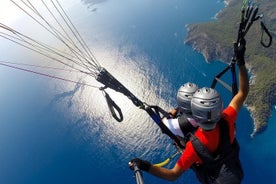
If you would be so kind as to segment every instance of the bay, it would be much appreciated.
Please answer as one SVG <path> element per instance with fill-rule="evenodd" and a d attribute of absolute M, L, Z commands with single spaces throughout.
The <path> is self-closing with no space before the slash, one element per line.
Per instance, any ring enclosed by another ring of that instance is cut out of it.
<path fill-rule="evenodd" d="M 108 91 L 114 99 L 120 106 L 125 116 L 125 120 L 121 123 L 116 122 L 109 114 L 104 99 L 99 90 L 82 87 L 46 78 L 34 76 L 21 72 L 15 72 L 5 68 L 0 68 L 0 80 L 2 84 L 0 99 L 2 105 L 0 109 L 0 136 L 1 152 L 0 183 L 135 183 L 133 173 L 128 167 L 128 161 L 135 157 L 140 157 L 154 163 L 162 161 L 175 152 L 170 140 L 160 132 L 158 128 L 145 113 L 138 109 L 126 98 L 112 91 Z M 221 1 L 206 1 L 202 0 L 190 1 L 170 0 L 154 1 L 139 0 L 118 2 L 114 0 L 100 1 L 66 1 L 65 6 L 73 21 L 101 64 L 141 99 L 151 104 L 157 104 L 167 109 L 173 108 L 176 103 L 175 95 L 179 86 L 188 81 L 196 82 L 201 86 L 210 86 L 213 78 L 226 64 L 216 62 L 209 64 L 205 62 L 203 56 L 184 44 L 184 40 L 187 35 L 186 25 L 198 22 L 215 21 L 215 15 L 226 5 Z M 275 183 L 276 179 L 272 171 L 276 164 L 273 152 L 276 142 L 272 139 L 275 128 L 275 108 L 266 130 L 252 139 L 250 137 L 253 127 L 249 112 L 243 107 L 237 122 L 237 136 L 241 146 L 241 159 L 245 173 L 244 183 Z M 14 49 L 14 46 L 0 44 L 2 50 L 7 60 L 22 60 L 33 63 L 38 62 L 37 57 L 26 51 Z M 192 171 L 187 171 L 179 180 L 172 183 L 198 183 Z M 169 183 L 165 181 L 144 173 L 145 183 Z M 232 95 L 219 85 L 218 90 L 223 96 L 226 106 Z M 70 78 L 79 79 L 76 75 L 69 74 Z M 94 83 L 92 77 L 83 80 Z M 175 159 L 168 167 L 174 166 Z M 12 52 L 19 53 L 20 58 Z"/>

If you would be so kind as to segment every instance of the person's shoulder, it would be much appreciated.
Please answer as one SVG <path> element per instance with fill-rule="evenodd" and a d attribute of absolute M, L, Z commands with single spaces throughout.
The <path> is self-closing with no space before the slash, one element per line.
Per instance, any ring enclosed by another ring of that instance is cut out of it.
<path fill-rule="evenodd" d="M 223 110 L 222 114 L 222 118 L 226 120 L 228 122 L 235 122 L 238 115 L 237 111 L 231 106 L 228 106 L 227 108 Z"/>
<path fill-rule="evenodd" d="M 227 116 L 233 116 L 237 115 L 237 111 L 231 106 L 228 106 L 228 107 L 224 109 L 222 113 L 222 117 Z"/>
<path fill-rule="evenodd" d="M 186 147 L 183 153 L 184 153 L 185 157 L 189 159 L 194 158 L 196 156 L 196 152 L 194 148 L 191 140 L 190 140 L 186 143 Z"/>

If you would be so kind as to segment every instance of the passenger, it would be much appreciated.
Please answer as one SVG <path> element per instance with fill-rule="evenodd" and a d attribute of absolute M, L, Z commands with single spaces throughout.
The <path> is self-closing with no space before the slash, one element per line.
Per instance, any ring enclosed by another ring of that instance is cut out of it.
<path fill-rule="evenodd" d="M 196 91 L 191 101 L 191 105 L 192 117 L 196 120 L 199 125 L 199 127 L 194 134 L 189 134 L 189 140 L 186 145 L 186 147 L 181 156 L 173 168 L 169 169 L 155 166 L 146 161 L 136 158 L 130 161 L 130 168 L 133 169 L 132 165 L 133 161 L 142 170 L 146 171 L 155 176 L 168 180 L 175 180 L 181 176 L 183 172 L 191 168 L 194 170 L 200 182 L 206 184 L 220 183 L 225 184 L 240 184 L 243 177 L 243 172 L 239 158 L 239 146 L 235 136 L 235 123 L 238 113 L 244 102 L 249 92 L 249 84 L 247 72 L 244 59 L 245 47 L 246 43 L 244 39 L 239 44 L 235 43 L 234 46 L 234 51 L 237 64 L 239 68 L 239 91 L 230 102 L 226 109 L 222 111 L 223 107 L 221 97 L 217 91 L 213 89 L 204 87 Z"/>
<path fill-rule="evenodd" d="M 169 112 L 170 116 L 171 117 L 163 117 L 162 121 L 174 135 L 184 138 L 185 135 L 190 132 L 194 132 L 198 126 L 197 122 L 192 118 L 191 107 L 191 101 L 193 94 L 197 91 L 198 87 L 195 83 L 187 82 L 180 87 L 177 93 L 177 101 L 178 107 Z"/>

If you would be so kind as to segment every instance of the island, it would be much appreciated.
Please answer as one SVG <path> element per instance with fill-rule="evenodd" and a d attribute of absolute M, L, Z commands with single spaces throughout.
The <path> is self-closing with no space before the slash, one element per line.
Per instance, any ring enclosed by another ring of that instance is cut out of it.
<path fill-rule="evenodd" d="M 254 24 L 246 35 L 247 47 L 245 58 L 247 67 L 249 69 L 250 77 L 250 91 L 245 104 L 250 113 L 254 123 L 254 129 L 251 134 L 252 138 L 256 133 L 263 131 L 267 126 L 267 122 L 272 113 L 272 109 L 276 102 L 276 47 L 275 40 L 273 40 L 272 45 L 268 48 L 264 48 L 260 43 L 261 31 L 260 20 L 254 22 Z M 187 25 L 188 33 L 187 37 L 185 39 L 185 43 L 192 46 L 197 51 L 203 54 L 206 62 L 220 61 L 228 63 L 230 62 L 233 55 L 233 42 L 236 41 L 241 15 L 242 0 L 229 0 L 224 2 L 226 5 L 224 9 L 216 15 L 216 18 L 209 22 L 198 23 Z M 273 38 L 275 38 L 276 32 L 276 1 L 266 0 L 259 0 L 259 13 L 263 13 L 263 19 Z"/>

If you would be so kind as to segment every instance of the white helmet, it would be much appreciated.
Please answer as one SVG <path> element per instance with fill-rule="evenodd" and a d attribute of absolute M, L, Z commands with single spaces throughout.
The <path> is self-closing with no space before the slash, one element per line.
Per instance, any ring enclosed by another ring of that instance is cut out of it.
<path fill-rule="evenodd" d="M 177 101 L 178 107 L 179 107 L 181 112 L 185 112 L 185 113 L 189 112 L 190 114 L 191 110 L 191 100 L 193 95 L 196 91 L 198 88 L 199 87 L 195 84 L 190 82 L 188 82 L 184 84 L 179 88 L 177 95 Z"/>
<path fill-rule="evenodd" d="M 223 106 L 222 100 L 218 92 L 215 89 L 205 87 L 200 89 L 195 92 L 191 101 L 191 108 L 192 114 L 194 118 L 199 124 L 199 126 L 205 130 L 210 130 L 214 128 L 215 128 L 217 122 L 220 120 Z"/>

